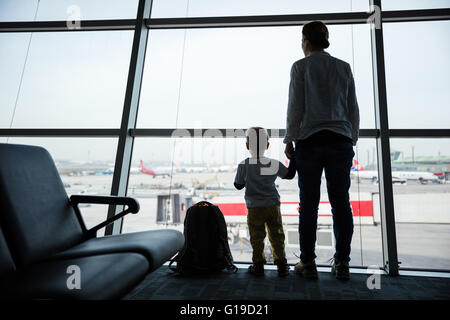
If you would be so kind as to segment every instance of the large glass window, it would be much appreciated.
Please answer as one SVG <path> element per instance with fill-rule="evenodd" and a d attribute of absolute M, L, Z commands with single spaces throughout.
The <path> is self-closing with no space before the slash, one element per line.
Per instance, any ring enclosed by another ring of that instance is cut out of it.
<path fill-rule="evenodd" d="M 450 139 L 397 139 L 391 138 L 392 173 L 393 179 L 399 181 L 394 187 L 394 205 L 396 225 L 398 254 L 402 268 L 450 269 L 450 266 L 450 200 Z"/>
<path fill-rule="evenodd" d="M 70 128 L 119 127 L 122 113 L 129 65 L 133 32 L 129 31 L 117 31 L 103 32 L 65 32 L 25 34 L 21 33 L 0 33 L 0 40 L 0 86 L 5 89 L 0 91 L 0 126 L 18 128 Z"/>
<path fill-rule="evenodd" d="M 450 32 L 450 21 L 437 21 L 431 22 L 384 23 L 384 43 L 386 62 L 386 78 L 389 118 L 389 126 L 394 129 L 413 128 L 450 128 L 448 119 L 450 119 L 450 92 L 447 87 L 450 82 L 450 63 L 447 53 L 450 49 L 450 43 L 448 39 Z"/>
<path fill-rule="evenodd" d="M 301 29 L 297 27 L 266 27 L 262 28 L 238 28 L 175 30 L 150 30 L 137 127 L 171 128 L 175 127 L 218 128 L 245 128 L 256 124 L 269 128 L 285 128 L 286 114 L 291 65 L 296 61 L 304 57 L 301 47 Z M 358 100 L 361 112 L 361 128 L 374 128 L 373 89 L 371 59 L 370 30 L 368 25 L 350 25 L 333 26 L 329 26 L 331 44 L 327 52 L 351 64 L 354 73 Z"/>

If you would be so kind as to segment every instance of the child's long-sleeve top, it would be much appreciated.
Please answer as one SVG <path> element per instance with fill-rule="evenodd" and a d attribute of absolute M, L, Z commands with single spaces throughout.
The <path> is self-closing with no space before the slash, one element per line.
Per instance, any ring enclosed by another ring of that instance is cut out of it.
<path fill-rule="evenodd" d="M 292 179 L 295 175 L 295 163 L 293 159 L 291 160 L 288 168 L 279 161 L 271 158 L 262 157 L 258 160 L 255 158 L 248 158 L 241 162 L 238 166 L 234 184 L 237 189 L 241 189 L 246 187 L 244 199 L 245 198 L 247 208 L 263 207 L 280 204 L 280 197 L 275 185 L 275 181 L 277 177 L 284 179 Z"/>

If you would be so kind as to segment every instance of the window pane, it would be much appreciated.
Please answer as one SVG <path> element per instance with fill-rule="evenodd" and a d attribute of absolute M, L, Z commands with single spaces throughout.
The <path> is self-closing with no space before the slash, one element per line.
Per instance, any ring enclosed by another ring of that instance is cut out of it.
<path fill-rule="evenodd" d="M 133 33 L 129 31 L 114 31 L 110 32 L 88 32 L 70 33 L 66 32 L 26 34 L 18 33 L 0 33 L 0 85 L 8 90 L 0 91 L 0 127 L 48 128 L 67 127 L 81 128 L 92 127 L 119 127 L 121 118 L 127 79 Z M 28 44 L 30 50 L 27 56 Z"/>
<path fill-rule="evenodd" d="M 152 8 L 152 17 L 157 18 L 184 17 L 226 16 L 268 15 L 293 14 L 318 13 L 357 11 L 368 11 L 369 0 L 357 0 L 344 1 L 324 0 L 314 1 L 280 0 L 276 1 L 268 0 L 229 0 L 227 1 L 215 0 L 178 0 L 164 1 L 166 0 L 154 0 Z"/>
<path fill-rule="evenodd" d="M 14 112 L 14 108 L 17 97 L 19 87 L 23 69 L 26 58 L 27 47 L 30 39 L 30 33 L 0 33 L 0 68 L 2 71 L 0 74 L 0 87 L 5 89 L 0 91 L 0 128 L 11 127 Z"/>
<path fill-rule="evenodd" d="M 450 21 L 438 21 L 436 22 L 389 23 L 384 24 L 384 43 L 386 62 L 386 74 L 389 120 L 390 128 L 450 128 L 448 119 L 450 118 L 450 92 L 447 87 L 450 82 L 450 63 L 447 53 L 450 49 L 448 38 L 450 30 Z"/>
<path fill-rule="evenodd" d="M 402 10 L 421 9 L 450 8 L 450 0 L 382 0 L 382 6 L 383 10 Z"/>
<path fill-rule="evenodd" d="M 138 0 L 98 0 L 94 1 L 86 0 L 28 0 L 2 0 L 0 3 L 0 21 L 33 21 L 35 16 L 37 21 L 62 20 L 88 20 L 101 19 L 136 18 Z"/>
<path fill-rule="evenodd" d="M 357 145 L 354 149 L 355 155 L 354 160 L 354 164 L 351 171 L 351 176 L 350 199 L 353 211 L 354 229 L 351 247 L 351 258 L 350 265 L 361 266 L 383 266 L 381 217 L 380 214 L 379 187 L 376 180 L 371 175 L 363 174 L 363 171 L 371 171 L 373 174 L 378 175 L 377 154 L 376 143 L 375 139 L 359 139 Z M 322 192 L 326 192 L 325 181 L 323 181 Z"/>
<path fill-rule="evenodd" d="M 135 142 L 130 179 L 128 187 L 128 195 L 137 198 L 141 206 L 139 214 L 124 218 L 123 233 L 164 228 L 173 228 L 183 231 L 184 213 L 191 204 L 204 199 L 218 205 L 225 217 L 228 227 L 229 240 L 234 260 L 247 262 L 251 261 L 252 252 L 246 220 L 247 213 L 244 200 L 244 190 L 238 191 L 233 185 L 237 164 L 248 156 L 244 138 L 168 138 L 164 139 L 152 138 L 137 138 Z M 359 178 L 352 172 L 352 185 L 350 191 L 351 202 L 354 214 L 354 231 L 352 244 L 351 265 L 358 266 L 381 265 L 382 259 L 379 201 L 377 202 L 378 185 L 369 179 Z M 289 263 L 295 263 L 299 259 L 294 255 L 299 255 L 298 232 L 298 195 L 297 176 L 292 180 L 275 180 L 281 199 L 281 209 L 286 239 L 286 252 Z M 319 231 L 325 242 L 318 243 L 316 263 L 325 264 L 334 254 L 331 209 L 328 200 L 325 180 L 321 188 L 322 195 L 319 210 Z M 356 158 L 364 168 L 374 170 L 375 141 L 371 139 L 362 139 L 355 150 Z M 284 162 L 284 145 L 281 140 L 273 138 L 266 155 Z M 269 262 L 271 258 L 270 245 L 266 244 L 266 252 Z M 174 197 L 180 197 L 180 204 L 175 206 L 176 201 L 173 197 L 170 203 L 169 194 Z M 140 172 L 139 164 L 141 159 L 145 170 Z M 159 175 L 153 177 L 150 170 Z"/>
<path fill-rule="evenodd" d="M 299 27 L 267 27 L 262 28 L 235 28 L 180 30 L 154 30 L 150 31 L 139 111 L 138 127 L 171 128 L 175 127 L 218 128 L 245 128 L 256 124 L 269 128 L 285 128 L 291 65 L 296 61 L 304 57 L 301 48 L 301 32 Z M 368 24 L 353 26 L 329 26 L 331 46 L 327 52 L 351 64 L 354 72 L 358 99 L 361 113 L 361 128 L 374 128 L 373 89 L 371 58 L 370 31 Z M 186 32 L 186 43 L 183 47 L 184 32 Z M 353 48 L 352 39 L 357 45 Z"/>
<path fill-rule="evenodd" d="M 54 160 L 64 186 L 69 197 L 72 195 L 110 195 L 111 191 L 115 157 L 117 146 L 117 138 L 4 138 L 0 138 L 0 142 L 7 142 L 11 144 L 22 144 L 40 146 L 46 148 L 49 152 Z M 95 205 L 87 204 L 85 205 L 80 205 L 80 210 L 87 227 L 90 228 L 106 220 L 108 207 L 107 205 Z"/>
<path fill-rule="evenodd" d="M 403 180 L 403 183 L 394 184 L 394 199 L 398 254 L 401 267 L 408 268 L 450 269 L 450 208 L 450 139 L 391 139 L 392 169 L 392 175 L 394 180 Z"/>

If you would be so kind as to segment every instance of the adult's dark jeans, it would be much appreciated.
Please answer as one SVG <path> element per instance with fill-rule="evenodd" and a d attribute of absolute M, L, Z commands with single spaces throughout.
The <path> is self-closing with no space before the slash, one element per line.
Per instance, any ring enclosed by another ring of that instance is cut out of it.
<path fill-rule="evenodd" d="M 322 174 L 324 169 L 327 185 L 328 197 L 332 208 L 333 226 L 334 235 L 336 240 L 336 250 L 334 256 L 335 260 L 345 262 L 350 261 L 351 242 L 353 233 L 353 220 L 352 211 L 349 199 L 350 177 L 350 172 L 354 155 L 352 144 L 348 142 L 340 142 L 332 144 L 317 146 L 311 146 L 295 145 L 295 157 L 298 176 L 298 183 L 300 191 L 299 222 L 300 259 L 304 262 L 308 262 L 316 258 L 315 251 L 318 211 L 320 200 L 320 190 Z"/>

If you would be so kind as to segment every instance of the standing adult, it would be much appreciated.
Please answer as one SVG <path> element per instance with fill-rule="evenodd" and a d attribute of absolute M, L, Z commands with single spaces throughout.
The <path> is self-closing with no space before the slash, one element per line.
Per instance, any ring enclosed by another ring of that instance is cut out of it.
<path fill-rule="evenodd" d="M 353 217 L 349 199 L 350 175 L 354 154 L 353 147 L 358 140 L 359 128 L 359 110 L 356 97 L 353 75 L 349 64 L 332 56 L 323 50 L 329 47 L 329 34 L 326 25 L 318 20 L 304 25 L 302 31 L 302 49 L 306 57 L 295 62 L 292 67 L 289 94 L 286 135 L 284 139 L 286 156 L 290 159 L 295 158 L 297 167 L 300 202 L 299 216 L 300 261 L 295 267 L 295 272 L 308 278 L 317 278 L 315 247 L 321 179 L 324 170 L 327 184 L 328 197 L 332 208 L 333 228 L 336 243 L 332 273 L 339 279 L 349 279 L 349 267 L 351 244 L 353 232 Z"/>

